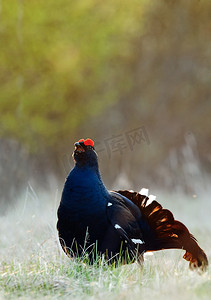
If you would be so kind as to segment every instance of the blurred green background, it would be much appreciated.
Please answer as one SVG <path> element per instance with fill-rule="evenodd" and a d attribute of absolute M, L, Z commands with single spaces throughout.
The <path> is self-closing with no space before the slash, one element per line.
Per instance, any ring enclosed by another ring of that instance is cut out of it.
<path fill-rule="evenodd" d="M 99 146 L 99 159 L 104 181 L 109 188 L 120 187 L 128 188 L 155 187 L 187 192 L 194 195 L 206 186 L 206 179 L 211 169 L 211 37 L 211 0 L 160 0 L 156 1 L 136 0 L 129 1 L 121 0 L 73 0 L 48 1 L 34 0 L 0 0 L 0 139 L 0 202 L 5 203 L 16 200 L 19 192 L 24 190 L 29 183 L 35 187 L 46 189 L 52 186 L 60 186 L 72 165 L 71 155 L 74 142 L 81 138 L 92 137 Z M 132 149 L 126 138 L 128 133 L 142 126 L 149 140 L 143 139 L 135 141 Z"/>

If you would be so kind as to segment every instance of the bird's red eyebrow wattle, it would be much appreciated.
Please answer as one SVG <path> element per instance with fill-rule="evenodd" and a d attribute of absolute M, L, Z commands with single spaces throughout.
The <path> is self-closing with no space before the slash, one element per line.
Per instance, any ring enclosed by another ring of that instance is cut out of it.
<path fill-rule="evenodd" d="M 95 147 L 94 146 L 94 141 L 92 139 L 88 138 L 84 141 L 84 145 L 87 146 Z"/>
<path fill-rule="evenodd" d="M 78 143 L 83 142 L 84 142 L 84 139 L 80 139 L 78 142 Z"/>

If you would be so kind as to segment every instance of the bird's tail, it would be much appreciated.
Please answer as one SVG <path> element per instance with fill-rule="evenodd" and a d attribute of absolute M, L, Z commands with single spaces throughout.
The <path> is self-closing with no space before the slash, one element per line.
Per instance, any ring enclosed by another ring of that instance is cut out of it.
<path fill-rule="evenodd" d="M 149 226 L 152 234 L 146 234 L 146 243 L 147 251 L 155 251 L 165 249 L 170 249 L 174 248 L 187 250 L 183 257 L 185 259 L 190 262 L 189 264 L 190 268 L 195 268 L 199 267 L 203 270 L 207 269 L 208 264 L 208 260 L 206 255 L 204 251 L 200 248 L 194 236 L 192 235 L 184 224 L 174 219 L 173 214 L 169 210 L 165 209 L 156 201 L 152 198 L 146 196 L 139 193 L 126 191 L 117 191 L 121 194 L 129 199 L 139 207 L 141 211 L 143 217 Z"/>

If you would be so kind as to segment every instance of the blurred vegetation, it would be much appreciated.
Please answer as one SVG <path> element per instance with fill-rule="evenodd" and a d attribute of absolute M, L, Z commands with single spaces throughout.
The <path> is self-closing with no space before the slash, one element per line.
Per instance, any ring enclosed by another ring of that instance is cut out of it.
<path fill-rule="evenodd" d="M 128 152 L 115 158 L 118 169 L 111 174 L 107 160 L 103 160 L 102 167 L 109 183 L 118 175 L 120 165 L 126 165 L 128 175 L 135 184 L 146 181 L 145 175 L 158 180 L 162 178 L 160 168 L 174 151 L 179 151 L 187 142 L 187 135 L 192 134 L 197 144 L 194 150 L 208 171 L 210 170 L 211 154 L 211 134 L 210 125 L 211 99 L 211 75 L 210 71 L 211 53 L 211 0 L 160 0 L 152 2 L 144 0 L 134 0 L 130 1 L 120 0 L 113 1 L 81 0 L 42 1 L 38 0 L 0 0 L 0 39 L 1 43 L 0 58 L 0 114 L 1 120 L 0 131 L 1 145 L 9 144 L 16 156 L 13 161 L 22 160 L 22 150 L 17 152 L 13 146 L 14 140 L 27 152 L 23 165 L 31 165 L 32 175 L 39 176 L 51 171 L 60 175 L 63 168 L 61 161 L 63 156 L 72 151 L 72 143 L 77 139 L 88 136 L 101 141 L 115 134 L 121 134 L 144 124 L 150 137 L 150 147 L 137 148 L 132 154 Z M 30 172 L 23 171 L 18 163 L 17 176 L 26 182 Z M 142 166 L 143 175 L 137 168 L 137 164 Z M 125 161 L 131 156 L 130 165 Z"/>
<path fill-rule="evenodd" d="M 130 60 L 132 53 L 130 42 L 139 32 L 139 22 L 142 12 L 142 1 L 134 1 L 131 6 L 127 1 L 85 1 L 41 1 L 3 1 L 1 16 L 1 55 L 0 59 L 1 69 L 1 119 L 2 123 L 1 130 L 1 135 L 17 138 L 36 152 L 47 147 L 60 147 L 82 122 L 86 121 L 91 117 L 102 112 L 104 108 L 118 99 L 119 90 L 126 90 L 129 84 L 121 73 L 122 69 L 121 64 L 126 60 Z"/>

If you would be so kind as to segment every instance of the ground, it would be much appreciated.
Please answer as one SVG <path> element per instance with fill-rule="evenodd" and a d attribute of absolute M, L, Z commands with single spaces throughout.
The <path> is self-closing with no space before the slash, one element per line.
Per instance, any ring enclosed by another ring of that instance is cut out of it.
<path fill-rule="evenodd" d="M 188 263 L 182 259 L 184 251 L 180 250 L 169 250 L 157 252 L 150 255 L 146 255 L 144 265 L 133 264 L 116 267 L 108 266 L 102 259 L 99 265 L 89 266 L 82 261 L 68 259 L 63 253 L 58 242 L 56 227 L 56 213 L 60 193 L 54 192 L 45 196 L 37 196 L 35 192 L 29 188 L 19 204 L 12 207 L 7 215 L 0 217 L 1 230 L 0 235 L 0 299 L 32 299 L 36 298 L 47 299 L 107 299 L 134 299 L 161 300 L 196 299 L 210 299 L 211 291 L 211 275 L 210 268 L 203 274 L 189 270 Z M 171 209 L 177 219 L 185 223 L 189 229 L 197 238 L 200 245 L 211 259 L 211 224 L 210 219 L 211 203 L 206 195 L 183 196 L 179 195 L 160 194 L 157 200 L 164 206 Z"/>

